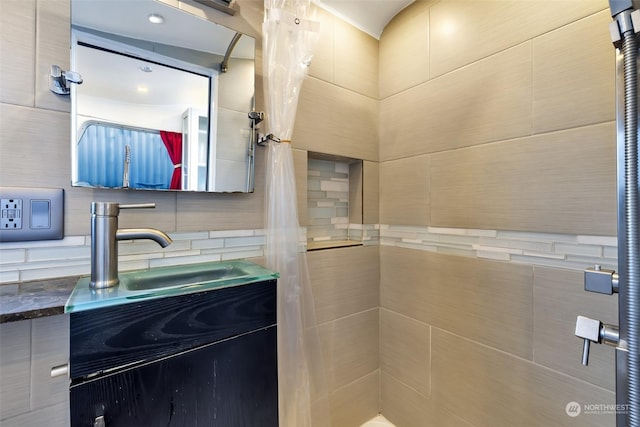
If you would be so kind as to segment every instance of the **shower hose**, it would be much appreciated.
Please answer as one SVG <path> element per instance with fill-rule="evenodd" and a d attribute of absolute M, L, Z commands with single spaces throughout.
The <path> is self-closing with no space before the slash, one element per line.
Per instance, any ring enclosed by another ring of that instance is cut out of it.
<path fill-rule="evenodd" d="M 628 419 L 630 427 L 640 427 L 640 321 L 640 248 L 638 224 L 638 199 L 639 195 L 638 164 L 638 98 L 637 69 L 638 45 L 634 31 L 630 30 L 623 33 L 624 75 L 625 109 L 624 113 L 625 127 L 624 165 L 625 169 L 624 174 L 625 189 L 624 194 L 624 214 L 625 246 L 623 262 L 627 267 L 626 287 L 626 300 L 623 307 L 626 318 L 628 352 L 627 350 L 628 388 Z"/>

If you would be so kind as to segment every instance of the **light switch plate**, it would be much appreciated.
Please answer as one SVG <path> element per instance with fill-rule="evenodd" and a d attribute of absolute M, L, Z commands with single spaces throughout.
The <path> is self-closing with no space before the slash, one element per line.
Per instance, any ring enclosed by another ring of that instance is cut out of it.
<path fill-rule="evenodd" d="M 44 188 L 0 187 L 0 242 L 46 240 L 55 240 L 64 238 L 64 189 Z"/>

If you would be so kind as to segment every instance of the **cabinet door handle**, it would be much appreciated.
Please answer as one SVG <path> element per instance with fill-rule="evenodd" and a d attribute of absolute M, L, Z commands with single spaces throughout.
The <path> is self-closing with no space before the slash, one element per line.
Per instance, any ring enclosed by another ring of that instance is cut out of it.
<path fill-rule="evenodd" d="M 51 368 L 50 374 L 52 378 L 54 377 L 63 376 L 63 375 L 67 376 L 69 372 L 69 368 L 68 364 L 66 364 L 57 366 Z"/>

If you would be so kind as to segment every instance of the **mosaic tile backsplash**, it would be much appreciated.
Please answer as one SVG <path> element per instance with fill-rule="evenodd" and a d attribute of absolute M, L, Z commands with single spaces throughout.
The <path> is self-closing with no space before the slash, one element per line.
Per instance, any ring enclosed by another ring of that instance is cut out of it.
<path fill-rule="evenodd" d="M 605 268 L 616 270 L 618 262 L 617 238 L 613 236 L 597 236 L 430 227 L 405 226 L 381 224 L 350 224 L 345 221 L 324 224 L 315 228 L 301 229 L 301 251 L 305 250 L 305 243 L 312 241 L 309 233 L 318 233 L 322 229 L 331 231 L 330 235 L 336 239 L 349 237 L 366 245 L 384 245 L 439 252 L 449 254 L 552 267 L 580 270 L 598 264 Z M 119 269 L 125 271 L 172 265 L 264 257 L 265 231 L 261 229 L 249 230 L 206 231 L 186 233 L 169 233 L 174 242 L 164 250 L 153 242 L 141 240 L 119 242 Z M 90 236 L 71 236 L 60 240 L 30 242 L 0 243 L 0 284 L 57 277 L 84 275 L 90 273 Z M 339 211 L 336 205 L 332 211 Z"/>
<path fill-rule="evenodd" d="M 119 271 L 127 271 L 164 266 L 260 257 L 264 256 L 264 230 L 233 230 L 229 231 L 211 231 L 180 233 L 169 233 L 174 243 L 163 249 L 154 242 L 142 240 L 120 241 L 118 245 Z M 70 236 L 62 240 L 6 243 L 0 243 L 0 283 L 90 274 L 90 236 Z"/>
<path fill-rule="evenodd" d="M 581 270 L 596 264 L 609 269 L 617 270 L 617 238 L 606 236 L 574 235 L 526 232 L 408 226 L 379 225 L 380 245 L 394 246 L 439 252 L 448 254 L 522 263 L 533 265 Z"/>
<path fill-rule="evenodd" d="M 617 270 L 617 238 L 605 236 L 573 235 L 487 230 L 367 224 L 355 224 L 341 223 L 335 225 L 335 236 L 347 236 L 366 245 L 385 245 L 432 251 L 456 255 L 578 270 L 597 264 L 609 269 Z M 151 241 L 119 241 L 119 267 L 121 271 L 127 271 L 161 266 L 264 257 L 265 231 L 260 229 L 249 230 L 208 231 L 185 233 L 169 233 L 174 242 L 164 250 Z M 0 284 L 14 282 L 75 275 L 90 274 L 90 236 L 70 236 L 62 240 L 31 242 L 0 243 Z M 301 229 L 301 250 L 305 250 L 304 243 L 310 241 L 305 236 L 308 230 Z"/>

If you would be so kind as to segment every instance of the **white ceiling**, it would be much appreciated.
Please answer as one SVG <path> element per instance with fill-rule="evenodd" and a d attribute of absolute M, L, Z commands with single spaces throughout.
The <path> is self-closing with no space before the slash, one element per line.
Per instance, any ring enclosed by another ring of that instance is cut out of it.
<path fill-rule="evenodd" d="M 382 33 L 383 29 L 394 16 L 408 5 L 414 2 L 414 0 L 311 0 L 315 3 L 363 31 L 378 39 Z"/>
<path fill-rule="evenodd" d="M 184 12 L 161 2 L 149 0 L 74 0 L 71 3 L 71 16 L 73 24 L 117 35 L 143 40 L 152 40 L 159 43 L 224 55 L 235 32 L 220 25 L 216 25 L 204 19 Z M 255 40 L 247 36 L 243 36 L 233 51 L 233 57 L 254 58 Z M 149 23 L 148 14 L 161 14 L 165 18 L 165 22 L 159 25 Z"/>
<path fill-rule="evenodd" d="M 204 51 L 214 51 L 227 48 L 228 42 L 221 47 L 212 47 L 212 40 L 219 39 L 217 35 L 209 33 L 216 30 L 206 20 L 190 18 L 189 24 L 185 24 L 185 14 L 162 3 L 151 0 L 72 0 L 72 18 L 75 24 L 135 38 L 152 39 L 162 42 L 162 34 L 171 34 L 172 44 Z M 415 0 L 310 0 L 363 31 L 378 39 L 387 23 L 400 11 Z M 149 25 L 146 18 L 149 13 L 159 13 L 168 18 L 164 25 L 157 26 Z M 241 53 L 244 48 L 243 44 L 246 40 L 241 40 L 241 44 L 233 51 L 236 56 L 247 57 Z M 148 30 L 154 33 L 150 38 L 147 34 Z M 253 49 L 248 44 L 247 49 Z"/>

